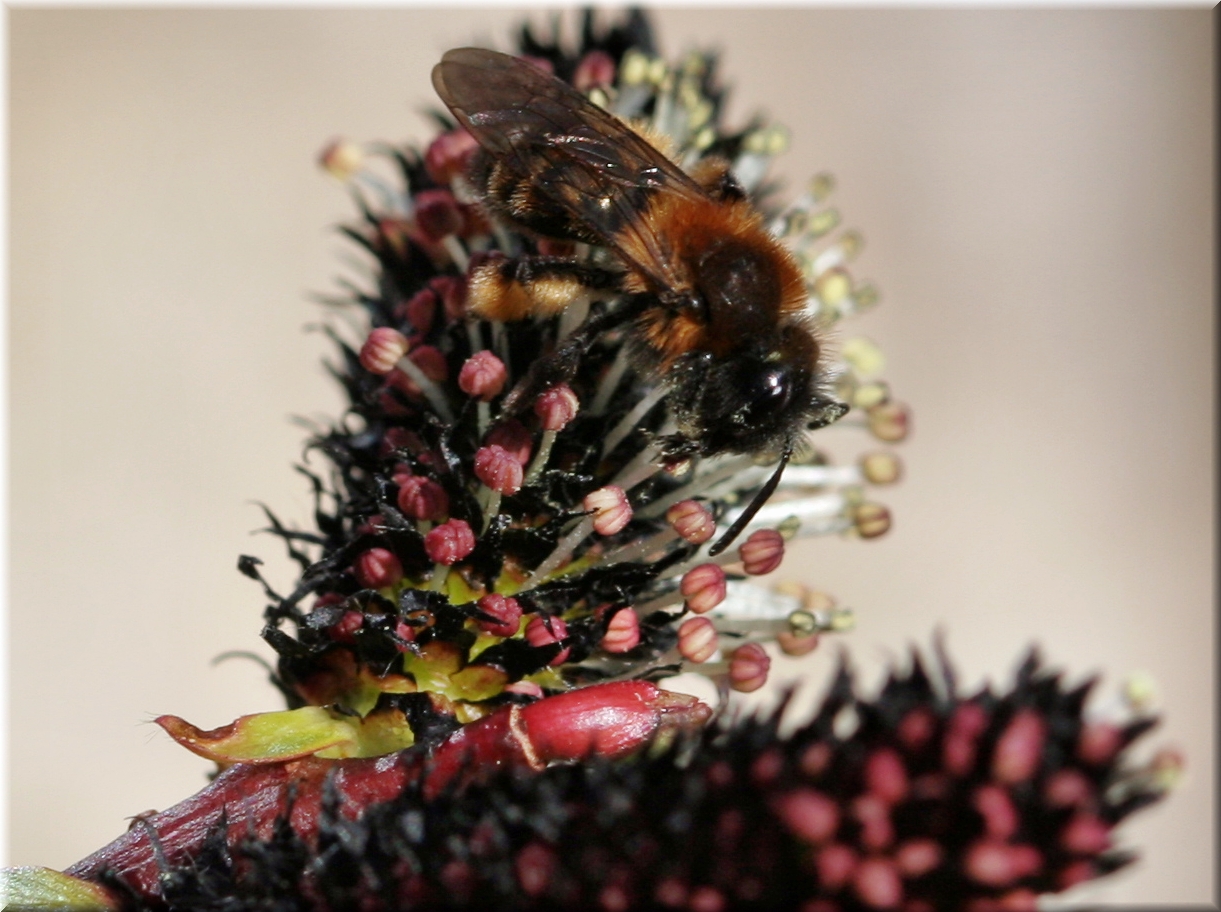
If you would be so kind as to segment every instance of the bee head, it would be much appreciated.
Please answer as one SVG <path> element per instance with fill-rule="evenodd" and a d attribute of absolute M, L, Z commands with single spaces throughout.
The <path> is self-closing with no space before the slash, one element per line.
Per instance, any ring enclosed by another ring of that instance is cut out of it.
<path fill-rule="evenodd" d="M 820 427 L 833 422 L 848 410 L 846 406 L 820 393 L 817 366 L 818 347 L 811 334 L 799 325 L 782 326 L 775 334 L 747 342 L 727 357 L 713 357 L 705 352 L 692 352 L 671 372 L 672 393 L 669 400 L 682 434 L 697 443 L 705 456 L 725 452 L 754 453 L 770 450 L 777 451 L 790 447 L 807 427 Z"/>

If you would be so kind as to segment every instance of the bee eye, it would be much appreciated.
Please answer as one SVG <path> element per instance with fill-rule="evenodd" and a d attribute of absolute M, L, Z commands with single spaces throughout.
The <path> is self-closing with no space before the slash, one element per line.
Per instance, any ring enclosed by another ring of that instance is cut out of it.
<path fill-rule="evenodd" d="M 743 385 L 743 390 L 750 399 L 742 412 L 745 422 L 754 422 L 783 411 L 793 396 L 793 383 L 789 372 L 781 367 L 771 366 L 764 366 L 749 377 Z"/>

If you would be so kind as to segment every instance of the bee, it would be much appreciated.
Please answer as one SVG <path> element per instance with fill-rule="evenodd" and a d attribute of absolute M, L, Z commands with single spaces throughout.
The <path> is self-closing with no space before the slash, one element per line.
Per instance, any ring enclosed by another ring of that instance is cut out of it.
<path fill-rule="evenodd" d="M 618 268 L 601 268 L 569 257 L 533 256 L 488 261 L 471 273 L 467 305 L 478 315 L 501 321 L 556 314 L 584 291 L 619 295 L 617 306 L 590 317 L 538 363 L 504 403 L 508 410 L 544 387 L 571 378 L 598 335 L 615 326 L 626 329 L 634 367 L 664 384 L 678 433 L 662 441 L 666 458 L 780 452 L 775 473 L 710 552 L 724 551 L 773 492 L 804 431 L 831 424 L 848 410 L 826 393 L 821 346 L 806 313 L 806 292 L 801 270 L 791 254 L 770 232 L 723 159 L 705 158 L 688 174 L 638 131 L 527 60 L 483 49 L 463 48 L 448 51 L 431 74 L 437 94 L 479 145 L 468 179 L 490 213 L 535 237 L 583 242 L 609 249 Z"/>

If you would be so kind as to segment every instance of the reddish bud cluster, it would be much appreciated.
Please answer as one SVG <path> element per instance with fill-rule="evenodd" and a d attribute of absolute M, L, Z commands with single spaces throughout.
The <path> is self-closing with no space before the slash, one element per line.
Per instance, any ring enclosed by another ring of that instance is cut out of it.
<path fill-rule="evenodd" d="M 372 330 L 361 349 L 359 357 L 361 365 L 370 372 L 379 375 L 388 375 L 398 362 L 409 350 L 410 344 L 407 338 L 401 333 L 391 328 L 383 327 Z"/>
<path fill-rule="evenodd" d="M 685 500 L 670 506 L 665 515 L 666 520 L 680 537 L 691 544 L 702 544 L 710 540 L 714 534 L 716 525 L 711 513 L 701 504 L 693 500 Z"/>
<path fill-rule="evenodd" d="M 490 489 L 504 495 L 516 494 L 521 488 L 524 477 L 523 465 L 508 451 L 502 447 L 494 444 L 480 448 L 476 453 L 473 466 L 476 477 Z"/>
<path fill-rule="evenodd" d="M 724 601 L 727 593 L 727 580 L 723 570 L 718 564 L 706 563 L 695 567 L 685 573 L 680 581 L 680 592 L 684 598 L 688 609 L 697 614 L 705 614 Z"/>
<path fill-rule="evenodd" d="M 770 658 L 759 643 L 747 643 L 735 650 L 730 659 L 728 674 L 731 688 L 740 692 L 752 692 L 759 689 L 766 683 L 770 666 Z"/>
<path fill-rule="evenodd" d="M 583 500 L 584 509 L 593 513 L 593 521 L 594 529 L 598 534 L 606 536 L 615 534 L 623 530 L 632 519 L 633 511 L 622 488 L 610 485 L 589 493 Z"/>
<path fill-rule="evenodd" d="M 459 387 L 468 395 L 485 402 L 490 401 L 502 391 L 507 379 L 507 370 L 503 362 L 491 351 L 483 350 L 472 355 L 464 364 L 460 372 L 458 380 Z"/>
<path fill-rule="evenodd" d="M 744 565 L 745 572 L 750 575 L 764 575 L 777 569 L 782 561 L 785 547 L 783 538 L 779 532 L 773 529 L 760 529 L 751 534 L 739 549 L 739 556 Z"/>
<path fill-rule="evenodd" d="M 429 559 L 439 564 L 451 566 L 469 555 L 475 548 L 475 538 L 469 523 L 460 519 L 452 519 L 434 528 L 424 537 L 424 546 Z"/>
<path fill-rule="evenodd" d="M 534 404 L 534 410 L 539 419 L 544 430 L 557 432 L 563 429 L 576 415 L 579 409 L 579 399 L 567 384 L 560 384 L 546 389 L 539 395 Z"/>
<path fill-rule="evenodd" d="M 600 643 L 602 649 L 611 653 L 625 653 L 636 647 L 640 641 L 640 628 L 638 614 L 630 607 L 625 607 L 615 612 L 610 621 L 607 630 Z"/>
<path fill-rule="evenodd" d="M 353 572 L 361 586 L 372 589 L 379 589 L 392 586 L 403 578 L 403 568 L 397 557 L 386 548 L 374 547 L 360 554 L 353 565 Z"/>
<path fill-rule="evenodd" d="M 525 630 L 525 638 L 532 645 L 538 647 L 547 646 L 558 642 L 567 637 L 568 633 L 567 625 L 564 620 L 556 616 L 542 615 L 535 615 L 530 618 Z M 554 666 L 563 664 L 571 652 L 571 648 L 565 647 L 548 663 Z"/>
<path fill-rule="evenodd" d="M 455 199 L 449 190 L 422 190 L 414 198 L 416 224 L 427 239 L 436 242 L 459 232 L 463 224 L 462 214 Z"/>
<path fill-rule="evenodd" d="M 400 486 L 396 501 L 399 508 L 405 515 L 418 521 L 435 522 L 446 516 L 449 510 L 449 500 L 445 490 L 436 482 L 424 476 L 395 476 Z"/>
<path fill-rule="evenodd" d="M 485 632 L 497 636 L 507 637 L 512 636 L 518 632 L 523 611 L 516 599 L 491 592 L 479 599 L 477 605 L 480 611 L 495 620 L 476 620 L 477 625 Z"/>
<path fill-rule="evenodd" d="M 704 617 L 686 619 L 679 628 L 677 648 L 682 656 L 689 661 L 697 664 L 705 662 L 713 656 L 719 647 L 719 638 L 713 623 Z"/>
<path fill-rule="evenodd" d="M 465 172 L 471 159 L 478 148 L 478 143 L 466 128 L 458 128 L 438 136 L 427 148 L 424 158 L 424 166 L 429 176 L 439 185 L 448 186 L 454 178 Z"/>

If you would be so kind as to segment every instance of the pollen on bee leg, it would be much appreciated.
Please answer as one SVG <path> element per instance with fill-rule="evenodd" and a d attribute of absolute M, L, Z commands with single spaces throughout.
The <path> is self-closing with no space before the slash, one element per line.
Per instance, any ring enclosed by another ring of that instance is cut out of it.
<path fill-rule="evenodd" d="M 468 282 L 467 304 L 473 314 L 487 319 L 504 322 L 511 322 L 524 319 L 532 314 L 532 301 L 520 284 L 512 280 L 511 273 L 514 267 L 512 261 L 499 257 L 485 262 L 472 269 Z"/>

